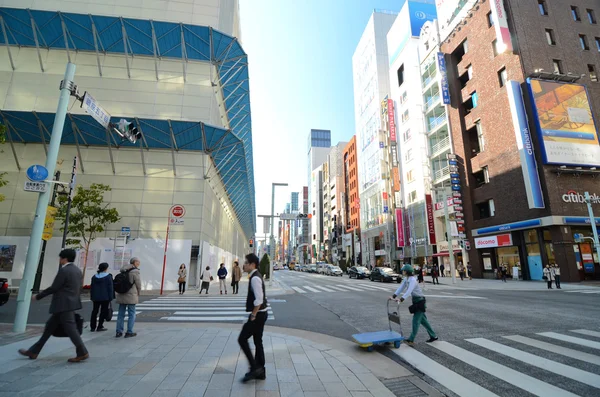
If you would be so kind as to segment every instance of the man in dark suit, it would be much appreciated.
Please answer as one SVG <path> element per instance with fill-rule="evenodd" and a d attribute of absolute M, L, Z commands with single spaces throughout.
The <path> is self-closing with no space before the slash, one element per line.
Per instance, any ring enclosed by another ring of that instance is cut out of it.
<path fill-rule="evenodd" d="M 75 311 L 82 308 L 80 297 L 82 278 L 82 273 L 78 267 L 73 263 L 76 257 L 76 252 L 72 249 L 64 249 L 59 255 L 61 268 L 59 270 L 51 286 L 35 296 L 37 301 L 49 295 L 53 295 L 49 311 L 52 315 L 46 324 L 42 337 L 31 347 L 27 350 L 23 349 L 18 350 L 20 354 L 31 359 L 36 359 L 39 353 L 52 334 L 58 327 L 62 327 L 65 332 L 69 337 L 76 348 L 76 357 L 68 359 L 69 362 L 79 362 L 87 359 L 89 355 L 77 329 L 75 317 Z"/>

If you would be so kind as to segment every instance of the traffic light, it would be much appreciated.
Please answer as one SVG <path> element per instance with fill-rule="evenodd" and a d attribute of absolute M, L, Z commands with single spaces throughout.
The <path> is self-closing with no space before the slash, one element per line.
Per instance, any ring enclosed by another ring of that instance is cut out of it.
<path fill-rule="evenodd" d="M 312 214 L 308 213 L 308 214 L 299 213 L 297 216 L 298 219 L 310 219 L 312 218 Z"/>
<path fill-rule="evenodd" d="M 251 239 L 249 241 L 249 247 L 252 248 L 253 248 L 254 241 L 255 240 Z"/>
<path fill-rule="evenodd" d="M 121 119 L 117 125 L 112 125 L 113 131 L 119 135 L 123 140 L 127 139 L 134 145 L 138 139 L 141 139 L 142 135 L 136 126 L 135 128 L 135 124 L 124 119 Z"/>

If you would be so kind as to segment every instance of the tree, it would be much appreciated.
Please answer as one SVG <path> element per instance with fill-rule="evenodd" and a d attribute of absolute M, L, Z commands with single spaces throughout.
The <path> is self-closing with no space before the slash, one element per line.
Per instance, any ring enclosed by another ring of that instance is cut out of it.
<path fill-rule="evenodd" d="M 0 144 L 4 144 L 6 137 L 6 128 L 4 125 L 0 124 Z M 6 186 L 9 182 L 3 178 L 8 174 L 6 172 L 2 172 L 1 174 L 0 172 L 0 188 Z M 4 201 L 5 200 L 5 196 L 1 194 L 0 195 L 0 202 Z M 0 153 L 3 153 L 3 150 L 0 150 Z"/>
<path fill-rule="evenodd" d="M 72 201 L 69 217 L 68 234 L 71 238 L 67 239 L 66 244 L 82 248 L 85 252 L 82 283 L 85 279 L 85 275 L 87 264 L 88 253 L 91 243 L 95 240 L 99 233 L 104 232 L 106 226 L 118 222 L 121 218 L 117 210 L 113 208 L 109 208 L 110 203 L 104 203 L 104 194 L 112 190 L 109 185 L 99 184 L 92 184 L 88 189 L 81 186 L 77 186 L 76 193 Z M 56 218 L 63 222 L 63 231 L 67 212 L 67 196 L 62 195 L 58 197 L 59 206 Z"/>
<path fill-rule="evenodd" d="M 259 264 L 260 272 L 265 278 L 269 279 L 270 277 L 270 260 L 268 254 L 264 254 Z"/>

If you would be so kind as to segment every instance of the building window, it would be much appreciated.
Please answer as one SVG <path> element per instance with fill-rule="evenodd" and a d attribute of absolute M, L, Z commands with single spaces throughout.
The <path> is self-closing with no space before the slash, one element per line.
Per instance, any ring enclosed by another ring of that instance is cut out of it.
<path fill-rule="evenodd" d="M 405 153 L 405 162 L 409 162 L 412 161 L 413 157 L 412 153 L 413 149 L 408 149 Z"/>
<path fill-rule="evenodd" d="M 403 133 L 403 141 L 406 142 L 411 139 L 411 130 L 409 129 Z"/>
<path fill-rule="evenodd" d="M 586 65 L 588 66 L 589 75 L 592 82 L 598 82 L 598 76 L 596 72 L 595 65 L 591 64 Z"/>
<path fill-rule="evenodd" d="M 600 37 L 596 37 L 595 40 L 596 46 L 598 51 L 600 52 Z"/>
<path fill-rule="evenodd" d="M 597 22 L 594 11 L 591 9 L 587 9 L 586 11 L 588 18 L 590 24 L 597 24 Z"/>
<path fill-rule="evenodd" d="M 406 175 L 407 179 L 407 182 L 414 182 L 415 178 L 414 180 L 414 175 L 413 170 L 409 170 L 411 171 L 408 171 Z"/>
<path fill-rule="evenodd" d="M 498 78 L 500 87 L 504 87 L 505 83 L 506 85 L 507 77 L 507 72 L 505 67 L 504 67 L 499 71 L 498 72 Z"/>
<path fill-rule="evenodd" d="M 494 23 L 491 11 L 489 13 L 488 11 L 487 17 L 488 27 L 492 27 L 494 24 Z"/>
<path fill-rule="evenodd" d="M 476 214 L 478 214 L 478 219 L 484 219 L 492 217 L 495 215 L 495 208 L 493 199 L 480 203 L 476 204 Z"/>
<path fill-rule="evenodd" d="M 397 72 L 398 82 L 398 86 L 402 86 L 402 85 L 404 81 L 404 65 L 402 65 L 398 68 Z"/>
<path fill-rule="evenodd" d="M 553 62 L 553 69 L 554 73 L 561 74 L 563 74 L 562 62 L 560 60 L 554 59 Z"/>
<path fill-rule="evenodd" d="M 580 34 L 579 37 L 579 39 L 582 50 L 589 50 L 589 44 L 586 35 Z"/>
<path fill-rule="evenodd" d="M 497 40 L 495 40 L 492 42 L 493 54 L 495 58 L 499 53 L 498 48 L 498 44 Z"/>
<path fill-rule="evenodd" d="M 404 104 L 407 100 L 407 93 L 408 92 L 404 91 L 400 98 L 400 104 Z"/>
<path fill-rule="evenodd" d="M 553 30 L 551 29 L 545 29 L 547 41 L 549 45 L 556 45 L 556 42 Z"/>
<path fill-rule="evenodd" d="M 538 0 L 538 6 L 540 14 L 546 16 L 548 15 L 548 10 L 547 5 L 545 0 Z"/>
<path fill-rule="evenodd" d="M 482 128 L 480 119 L 474 123 L 475 125 L 474 127 L 467 131 L 469 138 L 471 149 L 472 157 L 473 157 L 480 153 L 484 151 L 485 146 L 485 142 Z"/>
<path fill-rule="evenodd" d="M 484 185 L 489 183 L 489 174 L 487 166 L 485 167 L 484 167 L 480 170 L 474 173 L 473 176 L 475 180 L 475 187 L 478 188 Z"/>
<path fill-rule="evenodd" d="M 477 107 L 478 103 L 478 95 L 476 91 L 474 91 L 470 94 L 470 98 L 466 101 L 464 102 L 465 112 L 468 114 L 474 109 Z"/>
<path fill-rule="evenodd" d="M 572 16 L 574 21 L 576 21 L 580 22 L 581 20 L 579 13 L 578 7 L 576 6 L 571 6 L 571 14 Z"/>
<path fill-rule="evenodd" d="M 416 201 L 417 197 L 417 192 L 415 191 L 413 191 L 409 193 L 409 195 L 408 199 L 409 203 L 414 203 Z"/>
<path fill-rule="evenodd" d="M 404 123 L 408 121 L 409 119 L 409 110 L 407 109 L 402 115 L 402 123 Z"/>

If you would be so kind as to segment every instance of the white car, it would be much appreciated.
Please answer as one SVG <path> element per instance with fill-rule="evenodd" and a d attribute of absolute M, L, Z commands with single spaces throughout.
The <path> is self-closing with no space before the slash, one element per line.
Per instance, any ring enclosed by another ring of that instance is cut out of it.
<path fill-rule="evenodd" d="M 332 276 L 338 276 L 342 277 L 343 276 L 343 272 L 339 266 L 333 265 L 328 265 L 325 274 Z"/>

